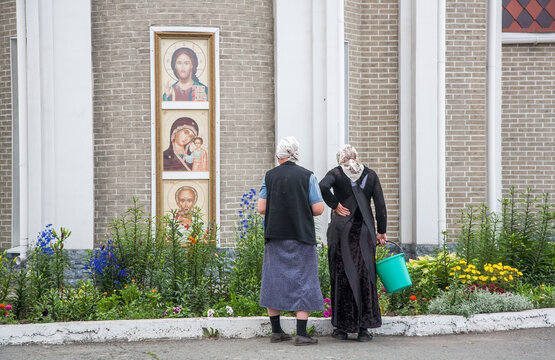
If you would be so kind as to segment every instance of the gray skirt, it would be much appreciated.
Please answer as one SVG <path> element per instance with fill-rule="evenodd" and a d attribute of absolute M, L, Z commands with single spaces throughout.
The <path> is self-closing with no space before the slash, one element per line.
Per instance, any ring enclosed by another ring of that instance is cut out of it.
<path fill-rule="evenodd" d="M 273 240 L 266 243 L 264 253 L 260 302 L 260 306 L 277 310 L 288 311 L 324 311 L 323 299 L 320 287 L 318 273 L 318 257 L 316 246 L 301 243 L 295 240 Z"/>

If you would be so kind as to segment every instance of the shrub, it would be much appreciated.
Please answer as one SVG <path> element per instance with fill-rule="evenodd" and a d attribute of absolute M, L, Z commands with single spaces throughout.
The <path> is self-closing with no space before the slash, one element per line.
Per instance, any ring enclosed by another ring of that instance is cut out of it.
<path fill-rule="evenodd" d="M 429 300 L 439 295 L 444 289 L 450 285 L 451 279 L 449 273 L 453 265 L 457 264 L 460 259 L 453 253 L 448 253 L 447 244 L 444 237 L 443 245 L 441 249 L 436 249 L 434 255 L 419 256 L 416 260 L 412 259 L 406 264 L 413 284 L 412 286 L 394 294 L 387 294 L 382 286 L 378 287 L 380 298 L 380 302 L 385 313 L 400 315 L 412 315 L 425 313 L 429 304 Z"/>
<path fill-rule="evenodd" d="M 521 284 L 515 288 L 515 292 L 529 298 L 532 302 L 535 308 L 550 308 L 555 307 L 555 287 L 543 284 L 538 286 L 530 284 Z"/>
<path fill-rule="evenodd" d="M 517 269 L 501 263 L 495 264 L 484 263 L 482 270 L 477 269 L 475 265 L 469 264 L 464 260 L 460 260 L 458 264 L 451 268 L 451 272 L 449 275 L 453 277 L 452 280 L 453 283 L 459 283 L 465 285 L 473 285 L 476 287 L 481 287 L 484 289 L 495 289 L 499 292 L 504 292 L 504 291 L 512 288 L 520 282 L 520 277 L 524 274 Z"/>
<path fill-rule="evenodd" d="M 517 199 L 514 188 L 510 188 L 508 199 L 501 200 L 502 206 L 502 214 L 494 214 L 484 204 L 478 210 L 472 207 L 461 213 L 461 231 L 457 241 L 457 254 L 475 266 L 481 267 L 487 263 L 491 264 L 500 262 L 520 269 L 523 273 L 524 281 L 536 284 L 555 284 L 555 229 L 554 225 L 555 215 L 549 194 L 543 194 L 541 200 L 533 196 L 530 188 Z"/>
<path fill-rule="evenodd" d="M 508 293 L 502 294 L 481 290 L 470 292 L 464 295 L 456 294 L 456 290 L 452 290 L 441 295 L 431 301 L 428 307 L 428 314 L 461 315 L 467 317 L 475 314 L 482 313 L 507 312 L 528 310 L 533 308 L 532 302 L 524 296 Z"/>

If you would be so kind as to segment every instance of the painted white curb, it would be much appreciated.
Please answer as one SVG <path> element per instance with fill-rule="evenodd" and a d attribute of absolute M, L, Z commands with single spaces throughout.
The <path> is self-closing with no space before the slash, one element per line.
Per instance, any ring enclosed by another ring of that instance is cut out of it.
<path fill-rule="evenodd" d="M 178 340 L 203 337 L 203 327 L 211 331 L 217 330 L 222 338 L 249 338 L 269 335 L 271 328 L 268 317 L 240 317 L 238 318 L 206 318 L 99 321 L 12 325 L 0 325 L 0 345 L 33 344 L 54 344 L 88 342 L 129 341 L 164 339 Z M 383 326 L 377 329 L 371 329 L 374 334 L 387 335 L 422 336 L 521 329 L 530 328 L 555 327 L 555 307 L 521 312 L 506 313 L 478 314 L 467 319 L 461 316 L 435 315 L 396 317 L 383 317 Z M 332 331 L 331 320 L 323 318 L 309 318 L 309 326 L 314 326 L 316 335 L 329 335 Z M 295 328 L 295 318 L 282 317 L 282 327 L 287 332 L 292 332 Z"/>

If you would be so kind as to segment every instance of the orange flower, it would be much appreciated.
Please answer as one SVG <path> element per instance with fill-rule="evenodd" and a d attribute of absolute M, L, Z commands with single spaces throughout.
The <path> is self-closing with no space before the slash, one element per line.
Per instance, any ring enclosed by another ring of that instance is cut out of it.
<path fill-rule="evenodd" d="M 152 293 L 156 293 L 158 291 L 156 289 L 152 289 Z"/>
<path fill-rule="evenodd" d="M 194 245 L 197 243 L 197 239 L 192 237 L 192 236 L 189 235 L 188 239 L 192 242 L 193 246 Z"/>
<path fill-rule="evenodd" d="M 5 307 L 5 306 L 2 302 L 0 305 L 0 309 L 4 309 Z"/>
<path fill-rule="evenodd" d="M 130 280 L 134 283 L 135 281 L 135 279 Z"/>
<path fill-rule="evenodd" d="M 417 297 L 415 295 L 411 295 L 410 298 L 411 301 L 416 301 L 417 299 Z"/>
<path fill-rule="evenodd" d="M 127 287 L 128 286 L 124 286 L 125 290 Z"/>
<path fill-rule="evenodd" d="M 219 257 L 219 256 L 216 252 L 214 255 L 215 257 Z"/>
<path fill-rule="evenodd" d="M 107 295 L 107 292 L 102 293 L 105 295 Z"/>

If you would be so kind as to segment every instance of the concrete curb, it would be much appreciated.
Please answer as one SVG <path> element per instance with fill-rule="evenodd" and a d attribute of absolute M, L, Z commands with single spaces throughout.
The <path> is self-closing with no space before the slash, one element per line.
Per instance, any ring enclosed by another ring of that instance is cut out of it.
<path fill-rule="evenodd" d="M 201 338 L 205 327 L 210 332 L 217 330 L 222 338 L 249 338 L 268 335 L 271 330 L 269 319 L 265 317 L 242 317 L 237 318 L 207 318 L 159 319 L 76 322 L 14 325 L 0 325 L 0 345 L 48 344 L 92 342 L 158 340 L 165 339 L 178 340 L 182 339 Z M 555 307 L 521 312 L 507 313 L 478 314 L 467 319 L 461 316 L 435 315 L 396 317 L 384 317 L 382 327 L 372 330 L 373 334 L 386 335 L 423 336 L 478 332 L 496 331 L 532 328 L 555 327 Z M 333 331 L 330 319 L 320 318 L 311 318 L 308 326 L 314 326 L 316 335 L 327 336 Z M 291 333 L 295 328 L 295 319 L 284 317 L 281 324 L 285 331 Z"/>

